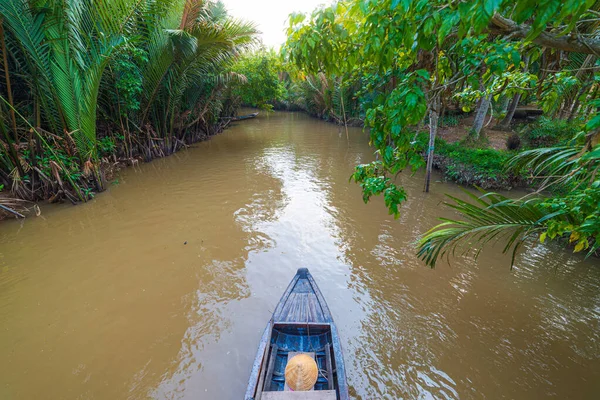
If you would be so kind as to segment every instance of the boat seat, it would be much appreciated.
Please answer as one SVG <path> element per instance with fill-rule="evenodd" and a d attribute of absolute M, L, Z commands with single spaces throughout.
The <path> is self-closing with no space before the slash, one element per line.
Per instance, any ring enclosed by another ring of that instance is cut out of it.
<path fill-rule="evenodd" d="M 262 395 L 261 400 L 336 400 L 337 398 L 335 390 L 320 390 L 316 391 L 275 391 L 263 392 Z"/>

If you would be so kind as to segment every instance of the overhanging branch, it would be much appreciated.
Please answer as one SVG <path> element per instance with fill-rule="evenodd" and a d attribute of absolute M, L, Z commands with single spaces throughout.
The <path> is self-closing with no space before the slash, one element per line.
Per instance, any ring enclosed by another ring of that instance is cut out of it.
<path fill-rule="evenodd" d="M 589 54 L 600 56 L 600 39 L 582 37 L 581 35 L 575 34 L 560 36 L 545 32 L 541 32 L 532 42 L 538 45 L 565 51 Z M 517 23 L 497 13 L 492 18 L 490 24 L 491 31 L 498 34 L 507 35 L 514 37 L 525 38 L 529 34 L 531 27 L 527 25 Z"/>

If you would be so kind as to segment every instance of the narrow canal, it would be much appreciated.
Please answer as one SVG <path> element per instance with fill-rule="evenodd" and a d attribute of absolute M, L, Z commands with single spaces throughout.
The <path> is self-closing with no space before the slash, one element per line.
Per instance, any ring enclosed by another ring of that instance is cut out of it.
<path fill-rule="evenodd" d="M 3 221 L 0 229 L 0 399 L 242 399 L 262 329 L 297 267 L 309 267 L 324 294 L 342 335 L 351 393 L 357 399 L 597 398 L 600 388 L 600 266 L 597 259 L 585 260 L 559 248 L 532 242 L 522 249 L 511 272 L 509 257 L 501 255 L 501 247 L 484 252 L 476 263 L 472 258 L 457 258 L 431 271 L 415 257 L 414 242 L 441 217 L 453 214 L 441 206 L 445 193 L 461 194 L 457 186 L 436 181 L 430 194 L 422 193 L 422 175 L 400 177 L 410 195 L 398 221 L 389 216 L 380 198 L 365 206 L 358 186 L 348 180 L 354 165 L 372 159 L 367 137 L 361 129 L 351 128 L 349 138 L 338 127 L 295 113 L 278 113 L 239 123 L 211 140 L 167 158 L 123 170 L 109 190 L 86 205 L 43 206 L 43 216 L 21 221 Z"/>

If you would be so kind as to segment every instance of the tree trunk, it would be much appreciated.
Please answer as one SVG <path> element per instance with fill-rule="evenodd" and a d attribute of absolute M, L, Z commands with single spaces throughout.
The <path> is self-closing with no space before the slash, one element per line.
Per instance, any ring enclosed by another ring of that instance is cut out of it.
<path fill-rule="evenodd" d="M 502 96 L 502 101 L 500 109 L 502 114 L 506 115 L 511 99 L 507 96 Z"/>
<path fill-rule="evenodd" d="M 435 140 L 438 128 L 439 116 L 440 100 L 439 95 L 436 95 L 432 101 L 432 104 L 429 117 L 429 131 L 430 129 L 429 145 L 427 151 L 427 156 L 426 179 L 425 184 L 424 191 L 428 193 L 429 191 L 431 175 L 433 163 L 434 150 L 435 144 Z"/>
<path fill-rule="evenodd" d="M 505 130 L 509 130 L 513 118 L 516 110 L 521 99 L 521 93 L 516 93 L 513 97 L 509 106 L 506 114 L 504 118 L 498 125 L 498 129 Z M 529 56 L 525 55 L 523 58 L 524 66 L 523 71 L 528 73 L 529 65 Z"/>
<path fill-rule="evenodd" d="M 585 77 L 590 73 L 590 66 L 594 64 L 596 60 L 596 56 L 590 54 L 586 58 L 576 73 L 575 77 L 580 84 L 580 88 L 574 87 L 570 88 L 563 97 L 563 102 L 558 113 L 558 118 L 571 120 L 572 118 L 574 108 L 579 102 L 579 97 L 584 91 L 587 84 Z"/>
<path fill-rule="evenodd" d="M 588 55 L 577 72 L 575 76 L 577 80 L 581 81 L 581 87 L 576 93 L 574 99 L 571 99 L 570 104 L 571 104 L 565 112 L 565 116 L 570 123 L 576 114 L 580 104 L 580 100 L 586 91 L 589 91 L 591 86 L 593 85 L 593 80 L 595 69 L 589 67 L 592 67 L 596 61 L 597 57 L 594 55 Z"/>
<path fill-rule="evenodd" d="M 10 108 L 9 112 L 11 117 L 11 121 L 15 143 L 18 145 L 20 141 L 18 134 L 16 122 L 16 116 L 15 116 L 13 99 L 11 86 L 11 82 L 8 67 L 7 52 L 5 42 L 4 30 L 3 25 L 3 20 L 4 19 L 0 18 L 0 45 L 2 53 L 3 61 L 3 65 L 5 73 L 5 78 L 7 89 L 7 95 Z"/>
<path fill-rule="evenodd" d="M 506 114 L 502 121 L 498 125 L 498 129 L 505 130 L 509 129 L 516 110 L 518 106 L 521 97 L 521 93 L 516 93 L 513 97 L 510 103 Z"/>
<path fill-rule="evenodd" d="M 340 96 L 342 111 L 344 124 L 347 141 L 349 144 L 349 138 L 347 122 L 345 109 L 344 102 L 343 85 L 343 81 L 341 77 L 340 79 L 340 84 L 339 82 L 340 88 Z"/>
<path fill-rule="evenodd" d="M 574 100 L 573 96 L 570 96 L 570 97 L 564 100 L 564 103 L 561 108 L 559 114 L 559 119 L 567 119 L 572 106 L 575 100 Z"/>
<path fill-rule="evenodd" d="M 582 96 L 584 96 L 585 92 L 589 92 L 590 88 L 591 85 L 584 84 L 578 92 L 575 100 L 569 109 L 567 121 L 571 122 L 576 114 L 580 104 L 580 100 Z"/>
<path fill-rule="evenodd" d="M 480 136 L 485 120 L 487 114 L 492 100 L 492 94 L 482 98 L 478 108 L 470 134 L 473 139 L 478 140 Z"/>
<path fill-rule="evenodd" d="M 533 39 L 532 42 L 543 47 L 547 47 L 568 52 L 572 52 L 588 54 L 600 54 L 600 40 L 595 37 L 588 38 L 576 33 L 568 35 L 558 35 L 543 31 Z M 519 24 L 495 12 L 490 22 L 490 32 L 500 34 L 514 38 L 527 38 L 532 28 L 527 24 Z"/>
<path fill-rule="evenodd" d="M 592 100 L 597 98 L 600 89 L 600 85 L 596 85 L 595 89 L 593 89 L 593 91 L 591 94 L 591 98 Z M 585 111 L 588 112 L 589 112 L 590 109 L 593 110 L 598 108 L 593 106 L 588 106 Z"/>

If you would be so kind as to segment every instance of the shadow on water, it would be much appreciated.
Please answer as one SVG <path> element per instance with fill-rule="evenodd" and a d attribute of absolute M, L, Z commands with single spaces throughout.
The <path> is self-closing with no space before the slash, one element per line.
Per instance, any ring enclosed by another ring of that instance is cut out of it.
<path fill-rule="evenodd" d="M 600 389 L 600 273 L 597 260 L 584 260 L 555 246 L 529 242 L 521 251 L 511 272 L 508 258 L 492 247 L 476 261 L 468 257 L 454 259 L 451 265 L 442 262 L 434 271 L 424 266 L 415 256 L 414 242 L 441 217 L 453 214 L 441 206 L 445 193 L 461 194 L 457 186 L 436 181 L 431 194 L 422 194 L 422 175 L 400 177 L 410 196 L 398 221 L 388 215 L 380 199 L 363 204 L 358 186 L 347 181 L 355 164 L 372 160 L 367 137 L 360 129 L 350 128 L 349 141 L 338 127 L 294 113 L 274 113 L 236 124 L 221 135 L 168 158 L 122 171 L 117 183 L 91 203 L 79 206 L 43 207 L 43 218 L 1 224 L 0 231 L 0 358 L 0 398 L 75 398 L 240 399 L 243 394 L 261 332 L 296 268 L 309 266 L 327 300 L 342 335 L 351 392 L 356 399 L 442 398 L 593 398 Z"/>

